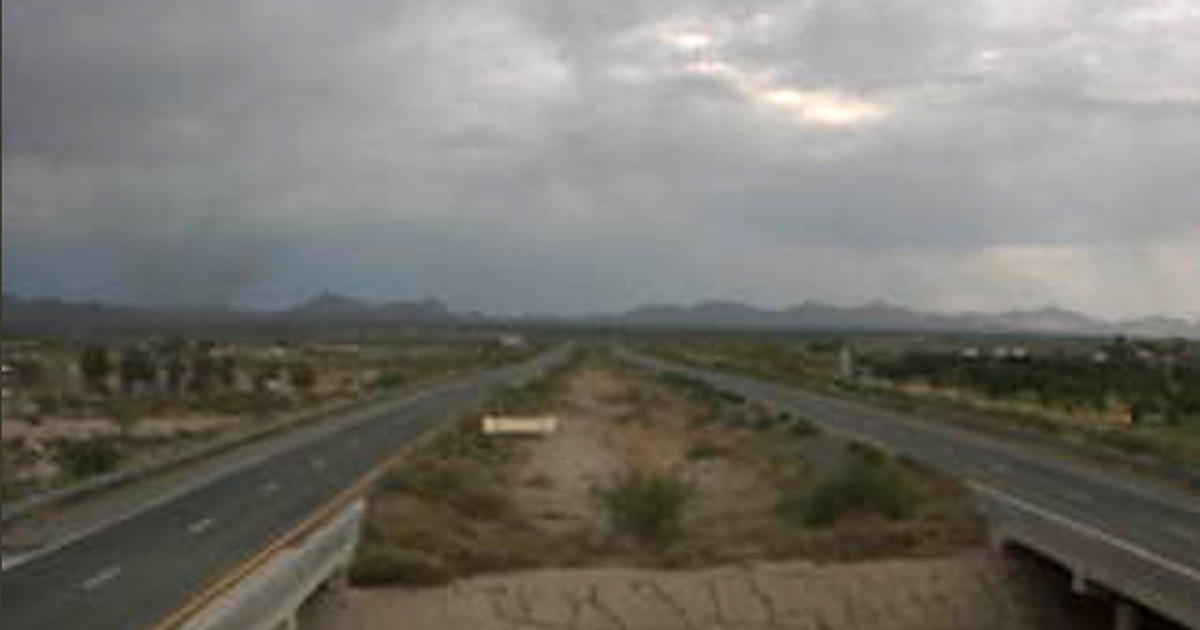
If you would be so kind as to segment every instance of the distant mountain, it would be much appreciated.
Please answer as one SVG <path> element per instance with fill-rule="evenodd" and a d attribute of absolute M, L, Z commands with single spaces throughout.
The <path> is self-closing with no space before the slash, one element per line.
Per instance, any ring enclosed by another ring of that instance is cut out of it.
<path fill-rule="evenodd" d="M 779 313 L 734 302 L 711 301 L 698 303 L 691 306 L 661 305 L 651 305 L 640 307 L 618 317 L 625 324 L 645 326 L 694 326 L 701 327 L 719 324 L 724 327 L 756 328 L 763 327 L 774 327 L 780 324 Z"/>
<path fill-rule="evenodd" d="M 608 325 L 646 327 L 679 327 L 725 329 L 830 330 L 918 332 L 968 332 L 1097 335 L 1125 334 L 1135 336 L 1200 338 L 1200 323 L 1174 318 L 1154 317 L 1118 322 L 1108 322 L 1056 307 L 995 313 L 966 313 L 948 314 L 918 311 L 883 302 L 872 302 L 864 305 L 843 307 L 810 301 L 794 306 L 776 310 L 727 301 L 706 301 L 691 305 L 657 304 L 640 307 L 619 315 L 591 317 L 588 321 Z"/>
<path fill-rule="evenodd" d="M 328 291 L 324 291 L 310 299 L 284 311 L 284 315 L 305 317 L 356 314 L 368 312 L 372 309 L 370 304 L 362 300 L 342 295 L 332 293 Z"/>
<path fill-rule="evenodd" d="M 459 318 L 443 303 L 435 298 L 417 301 L 397 301 L 378 304 L 356 298 L 324 291 L 316 296 L 281 313 L 285 318 L 309 320 L 358 320 L 370 322 L 419 323 L 444 322 L 454 321 Z"/>
<path fill-rule="evenodd" d="M 1160 316 L 1151 316 L 1142 318 L 1127 320 L 1116 323 L 1114 327 L 1123 334 L 1142 337 L 1181 337 L 1200 338 L 1200 320 L 1193 323 L 1183 319 Z"/>
<path fill-rule="evenodd" d="M 438 300 L 400 301 L 378 304 L 326 291 L 290 308 L 277 311 L 249 311 L 218 307 L 190 306 L 139 306 L 70 302 L 53 299 L 28 299 L 5 293 L 0 304 L 0 321 L 5 337 L 36 336 L 79 338 L 98 336 L 157 334 L 192 334 L 210 336 L 227 333 L 258 332 L 265 334 L 335 329 L 361 325 L 376 326 L 405 325 L 441 325 L 478 320 L 468 317 L 460 317 Z"/>
<path fill-rule="evenodd" d="M 769 309 L 732 301 L 703 301 L 689 305 L 655 304 L 639 307 L 621 314 L 550 318 L 531 316 L 495 320 L 478 313 L 458 314 L 437 299 L 375 302 L 327 291 L 295 305 L 278 311 L 249 311 L 218 307 L 155 307 L 60 301 L 56 299 L 29 299 L 5 293 L 0 304 L 0 325 L 6 338 L 28 336 L 79 338 L 108 335 L 181 334 L 211 337 L 243 333 L 270 335 L 405 326 L 432 326 L 492 323 L 519 325 L 550 323 L 558 325 L 664 328 L 910 332 L 1018 333 L 1101 336 L 1176 337 L 1200 339 L 1200 321 L 1158 316 L 1110 322 L 1056 307 L 995 313 L 938 313 L 915 310 L 880 301 L 845 307 L 810 301 L 780 309 Z"/>

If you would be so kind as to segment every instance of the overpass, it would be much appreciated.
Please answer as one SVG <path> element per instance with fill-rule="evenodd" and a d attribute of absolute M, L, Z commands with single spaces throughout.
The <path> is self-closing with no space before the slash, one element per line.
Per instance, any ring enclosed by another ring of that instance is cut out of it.
<path fill-rule="evenodd" d="M 988 522 L 994 543 L 1000 548 L 1015 543 L 1053 559 L 1071 571 L 1076 591 L 1110 597 L 1115 604 L 1117 627 L 1128 630 L 1136 626 L 1137 609 L 1132 601 L 1186 626 L 1200 629 L 1200 501 L 1193 495 L 1072 462 L 1051 453 L 1035 452 L 1002 440 L 926 421 L 912 416 L 752 378 L 689 367 L 622 350 L 620 357 L 645 369 L 679 372 L 805 418 L 829 431 L 861 439 L 915 459 L 968 482 Z"/>
<path fill-rule="evenodd" d="M 365 414 L 331 432 L 318 433 L 271 456 L 246 462 L 170 500 L 149 506 L 107 526 L 3 571 L 3 602 L 0 617 L 4 630 L 131 630 L 177 628 L 227 584 L 230 576 L 247 577 L 247 559 L 264 558 L 256 565 L 253 580 L 277 570 L 289 554 L 278 555 L 281 540 L 294 549 L 313 551 L 290 555 L 326 568 L 317 572 L 322 578 L 339 563 L 338 547 L 305 547 L 301 541 L 323 539 L 306 537 L 319 529 L 296 530 L 324 511 L 322 526 L 337 522 L 356 492 L 403 446 L 454 411 L 466 409 L 483 400 L 496 386 L 533 377 L 564 358 L 568 348 L 561 348 L 526 363 L 493 370 L 448 383 Z M 301 583 L 289 591 L 296 594 L 310 587 Z M 334 529 L 345 533 L 349 525 Z"/>

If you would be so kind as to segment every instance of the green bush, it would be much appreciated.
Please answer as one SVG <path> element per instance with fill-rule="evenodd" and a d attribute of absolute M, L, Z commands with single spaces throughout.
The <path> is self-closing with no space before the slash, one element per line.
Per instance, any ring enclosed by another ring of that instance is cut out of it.
<path fill-rule="evenodd" d="M 800 438 L 812 437 L 820 434 L 822 430 L 810 421 L 804 418 L 796 417 L 790 423 L 788 430 L 793 436 Z"/>
<path fill-rule="evenodd" d="M 64 473 L 70 477 L 78 479 L 111 472 L 117 468 L 123 458 L 123 454 L 118 446 L 114 441 L 107 439 L 94 439 L 85 441 L 66 441 L 58 443 L 55 455 L 56 460 Z"/>
<path fill-rule="evenodd" d="M 658 546 L 664 546 L 679 536 L 684 508 L 692 493 L 691 486 L 676 476 L 661 472 L 649 472 L 635 469 L 617 477 L 610 486 L 596 489 L 596 494 L 607 514 L 611 527 L 617 534 L 630 536 L 643 543 Z"/>
<path fill-rule="evenodd" d="M 853 510 L 877 513 L 889 519 L 903 519 L 912 516 L 918 505 L 919 497 L 904 478 L 898 466 L 888 459 L 860 458 L 842 474 L 820 484 L 808 492 L 787 491 L 777 501 L 776 510 L 780 517 L 790 522 L 817 527 L 830 525 L 846 513 Z"/>
<path fill-rule="evenodd" d="M 381 545 L 368 545 L 363 547 L 350 568 L 349 577 L 353 584 L 361 586 L 392 584 L 427 585 L 445 584 L 454 578 L 454 574 L 450 566 L 439 557 L 420 551 Z"/>

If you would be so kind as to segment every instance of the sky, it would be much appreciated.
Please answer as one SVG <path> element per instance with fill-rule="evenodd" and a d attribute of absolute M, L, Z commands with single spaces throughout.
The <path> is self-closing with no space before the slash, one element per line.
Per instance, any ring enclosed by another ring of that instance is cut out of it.
<path fill-rule="evenodd" d="M 1053 304 L 1108 318 L 1161 314 L 1200 318 L 1200 5 L 1191 0 L 745 0 L 465 1 L 302 0 L 5 0 L 3 7 L 3 289 L 20 294 L 135 302 L 281 306 L 326 289 L 381 301 L 437 296 L 454 308 L 494 313 L 615 311 L 644 303 L 726 299 L 777 307 L 812 299 L 844 305 L 880 300 L 931 310 L 1004 310 Z"/>

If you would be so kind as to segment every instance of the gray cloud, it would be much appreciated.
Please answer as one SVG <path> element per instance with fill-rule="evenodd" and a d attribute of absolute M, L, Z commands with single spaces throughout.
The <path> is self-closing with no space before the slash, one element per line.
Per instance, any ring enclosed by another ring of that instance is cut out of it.
<path fill-rule="evenodd" d="M 1057 303 L 1109 316 L 1146 312 L 1200 314 L 1200 296 L 1189 286 L 1200 269 L 1200 178 L 1200 13 L 1186 0 L 1111 3 L 973 2 L 749 1 L 554 3 L 236 2 L 186 3 L 119 0 L 102 4 L 16 0 L 3 5 L 3 252 L 5 290 L 159 301 L 280 303 L 326 286 L 381 297 L 443 296 L 457 307 L 505 311 L 614 309 L 645 300 L 729 297 L 778 305 L 810 298 L 852 302 L 881 298 L 934 308 L 999 308 Z"/>

